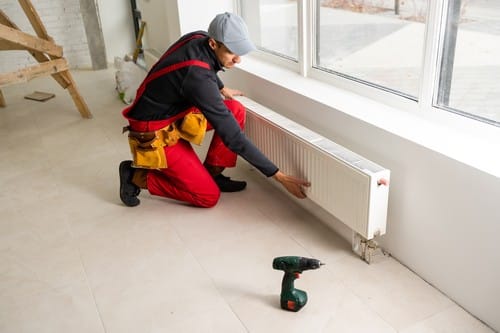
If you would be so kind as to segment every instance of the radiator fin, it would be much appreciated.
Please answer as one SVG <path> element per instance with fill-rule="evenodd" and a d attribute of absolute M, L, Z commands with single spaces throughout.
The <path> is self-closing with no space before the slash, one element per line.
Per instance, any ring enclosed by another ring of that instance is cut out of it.
<path fill-rule="evenodd" d="M 376 183 L 382 178 L 389 181 L 390 171 L 337 144 L 259 104 L 247 98 L 239 98 L 247 110 L 247 118 L 245 130 L 246 134 L 258 148 L 286 173 L 309 180 L 312 184 L 308 192 L 308 198 L 336 217 L 336 218 L 367 239 L 385 233 L 386 227 L 388 196 L 388 186 L 380 186 Z"/>

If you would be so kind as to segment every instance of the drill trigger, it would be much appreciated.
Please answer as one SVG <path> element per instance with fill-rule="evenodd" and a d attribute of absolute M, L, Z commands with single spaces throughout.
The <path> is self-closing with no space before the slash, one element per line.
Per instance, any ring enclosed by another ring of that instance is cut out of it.
<path fill-rule="evenodd" d="M 295 271 L 294 275 L 296 279 L 300 278 L 300 273 L 296 272 Z"/>

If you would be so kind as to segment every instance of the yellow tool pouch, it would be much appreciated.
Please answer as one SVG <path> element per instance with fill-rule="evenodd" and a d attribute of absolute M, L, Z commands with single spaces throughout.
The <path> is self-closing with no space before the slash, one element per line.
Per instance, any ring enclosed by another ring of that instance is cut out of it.
<path fill-rule="evenodd" d="M 202 143 L 206 131 L 207 121 L 203 114 L 190 112 L 180 120 L 154 132 L 141 132 L 129 131 L 128 139 L 131 152 L 133 159 L 133 167 L 149 169 L 163 169 L 168 167 L 164 149 L 165 146 L 172 146 L 176 144 L 180 138 L 199 145 Z M 130 130 L 126 126 L 123 131 Z"/>
<path fill-rule="evenodd" d="M 192 143 L 199 145 L 202 143 L 206 131 L 207 125 L 207 121 L 203 114 L 190 112 L 180 120 L 177 126 L 178 131 L 180 137 Z"/>
<path fill-rule="evenodd" d="M 175 145 L 180 137 L 175 125 L 172 124 L 164 128 L 153 132 L 138 132 L 130 131 L 128 136 L 131 152 L 133 159 L 133 166 L 137 168 L 156 169 L 162 169 L 167 168 L 167 164 L 164 147 Z"/>

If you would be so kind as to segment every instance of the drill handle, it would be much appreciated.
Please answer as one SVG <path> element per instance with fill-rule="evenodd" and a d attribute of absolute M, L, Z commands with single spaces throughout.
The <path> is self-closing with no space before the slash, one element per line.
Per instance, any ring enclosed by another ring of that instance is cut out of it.
<path fill-rule="evenodd" d="M 294 285 L 294 281 L 301 276 L 299 275 L 301 274 L 294 272 L 285 272 L 282 282 L 282 291 L 285 290 L 290 290 L 290 291 L 295 289 Z"/>
<path fill-rule="evenodd" d="M 294 283 L 295 279 L 299 278 L 299 272 L 285 272 L 283 277 L 282 284 L 280 299 L 280 303 L 282 308 L 294 312 L 298 311 L 306 304 L 307 300 L 307 292 L 294 288 Z"/>

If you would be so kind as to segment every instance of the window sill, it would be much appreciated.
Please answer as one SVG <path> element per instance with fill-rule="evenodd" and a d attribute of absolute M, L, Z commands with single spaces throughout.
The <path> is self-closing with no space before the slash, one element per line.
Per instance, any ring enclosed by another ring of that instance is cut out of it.
<path fill-rule="evenodd" d="M 500 177 L 500 128 L 451 113 L 444 111 L 410 111 L 403 107 L 392 107 L 377 101 L 311 78 L 304 78 L 294 71 L 277 66 L 253 56 L 246 56 L 242 63 L 238 65 L 238 69 L 282 87 L 367 123 L 468 165 L 495 176 Z"/>

